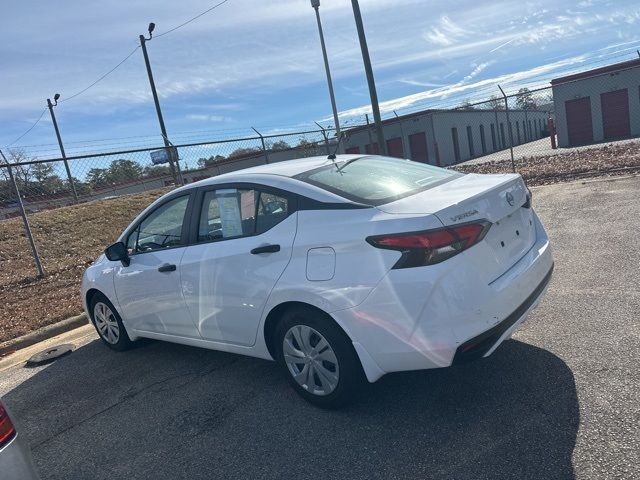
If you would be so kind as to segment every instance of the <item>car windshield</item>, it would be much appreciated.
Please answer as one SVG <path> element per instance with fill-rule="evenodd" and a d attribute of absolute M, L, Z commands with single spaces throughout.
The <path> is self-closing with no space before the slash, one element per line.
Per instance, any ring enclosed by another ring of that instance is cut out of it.
<path fill-rule="evenodd" d="M 301 180 L 360 203 L 371 205 L 381 205 L 429 189 L 458 177 L 463 174 L 422 163 L 396 158 L 377 156 L 365 156 L 330 164 L 296 175 L 294 178 Z"/>

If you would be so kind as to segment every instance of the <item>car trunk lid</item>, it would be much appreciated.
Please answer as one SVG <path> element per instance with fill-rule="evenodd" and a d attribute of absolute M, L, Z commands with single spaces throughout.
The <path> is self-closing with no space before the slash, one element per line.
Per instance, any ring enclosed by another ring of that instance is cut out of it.
<path fill-rule="evenodd" d="M 434 214 L 445 226 L 449 226 L 481 220 L 488 220 L 492 225 L 482 242 L 486 244 L 492 258 L 486 260 L 490 271 L 486 272 L 492 280 L 501 275 L 526 254 L 535 241 L 535 225 L 531 208 L 522 207 L 527 201 L 527 189 L 520 175 L 514 174 L 486 175 L 468 174 L 444 184 L 388 204 L 377 206 L 382 211 L 392 214 Z"/>

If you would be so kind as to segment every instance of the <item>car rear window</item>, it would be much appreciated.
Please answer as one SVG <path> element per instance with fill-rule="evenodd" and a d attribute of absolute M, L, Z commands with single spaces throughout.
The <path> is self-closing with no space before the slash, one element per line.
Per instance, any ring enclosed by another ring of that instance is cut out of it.
<path fill-rule="evenodd" d="M 329 163 L 321 167 L 298 174 L 294 178 L 319 187 L 356 202 L 371 205 L 381 205 L 429 189 L 463 175 L 457 172 L 413 161 L 395 158 L 378 156 L 364 156 L 336 163 Z"/>

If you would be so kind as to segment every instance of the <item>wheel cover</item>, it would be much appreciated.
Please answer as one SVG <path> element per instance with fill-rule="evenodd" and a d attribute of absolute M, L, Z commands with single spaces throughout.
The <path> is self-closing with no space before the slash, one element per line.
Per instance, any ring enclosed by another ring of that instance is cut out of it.
<path fill-rule="evenodd" d="M 101 302 L 97 302 L 94 308 L 94 319 L 97 330 L 100 336 L 107 342 L 111 344 L 116 344 L 119 339 L 119 325 L 110 307 Z"/>
<path fill-rule="evenodd" d="M 328 341 L 317 330 L 305 325 L 295 325 L 286 332 L 283 341 L 283 352 L 284 360 L 292 377 L 300 386 L 310 393 L 320 396 L 328 395 L 334 391 L 338 384 L 339 378 L 339 363 L 334 351 Z"/>

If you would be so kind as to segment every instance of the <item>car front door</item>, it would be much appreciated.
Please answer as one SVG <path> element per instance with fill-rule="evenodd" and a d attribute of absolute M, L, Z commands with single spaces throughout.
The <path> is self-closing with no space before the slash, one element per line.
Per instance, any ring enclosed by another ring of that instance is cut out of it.
<path fill-rule="evenodd" d="M 194 212 L 200 212 L 199 220 L 193 222 L 194 227 L 198 230 L 194 245 L 187 247 L 181 265 L 186 304 L 204 339 L 239 345 L 253 345 L 266 302 L 272 289 L 290 260 L 296 229 L 296 214 L 292 212 L 291 200 L 286 193 L 248 188 L 220 188 L 200 192 Z"/>
<path fill-rule="evenodd" d="M 117 265 L 114 280 L 115 289 L 122 315 L 128 327 L 142 333 L 155 333 L 195 338 L 200 338 L 198 330 L 191 318 L 185 304 L 180 277 L 180 263 L 185 251 L 185 245 L 188 232 L 188 214 L 192 195 L 184 194 L 170 199 L 158 206 L 141 220 L 125 239 L 130 256 L 130 266 Z"/>

